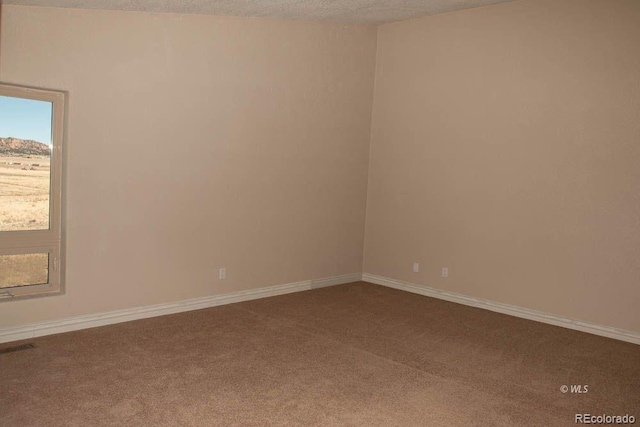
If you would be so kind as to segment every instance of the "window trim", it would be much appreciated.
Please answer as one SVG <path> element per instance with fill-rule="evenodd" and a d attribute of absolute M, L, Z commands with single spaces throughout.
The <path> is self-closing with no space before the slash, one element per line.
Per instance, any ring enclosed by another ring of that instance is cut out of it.
<path fill-rule="evenodd" d="M 64 293 L 63 278 L 63 221 L 62 217 L 63 187 L 63 163 L 62 159 L 65 133 L 66 92 L 0 83 L 0 96 L 14 97 L 39 101 L 52 102 L 52 157 L 50 166 L 49 225 L 48 230 L 22 230 L 0 231 L 0 255 L 12 255 L 36 253 L 49 253 L 49 283 L 45 284 L 14 287 L 0 288 L 0 302 L 40 296 L 58 295 Z"/>

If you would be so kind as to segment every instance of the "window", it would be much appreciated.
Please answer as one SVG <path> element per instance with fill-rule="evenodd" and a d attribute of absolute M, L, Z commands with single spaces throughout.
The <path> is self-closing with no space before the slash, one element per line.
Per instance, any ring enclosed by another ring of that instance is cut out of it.
<path fill-rule="evenodd" d="M 62 292 L 61 258 L 62 254 L 62 152 L 64 129 L 65 94 L 61 92 L 0 84 L 0 301 L 32 296 L 57 294 Z"/>

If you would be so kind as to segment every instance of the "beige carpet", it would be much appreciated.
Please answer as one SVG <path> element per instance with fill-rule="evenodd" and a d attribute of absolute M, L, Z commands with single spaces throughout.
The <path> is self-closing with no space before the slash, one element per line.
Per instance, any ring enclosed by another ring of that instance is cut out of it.
<path fill-rule="evenodd" d="M 378 426 L 565 426 L 574 425 L 574 413 L 634 415 L 640 419 L 640 346 L 529 321 L 360 282 L 351 284 L 29 340 L 38 348 L 0 355 L 0 426 L 258 426 L 281 425 Z M 587 394 L 560 393 L 560 386 L 587 383 Z M 2 349 L 20 343 L 0 344 Z"/>

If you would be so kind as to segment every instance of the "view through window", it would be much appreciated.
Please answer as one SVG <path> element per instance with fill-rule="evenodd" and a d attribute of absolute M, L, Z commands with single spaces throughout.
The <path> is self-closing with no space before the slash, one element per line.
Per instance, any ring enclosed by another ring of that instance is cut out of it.
<path fill-rule="evenodd" d="M 52 103 L 42 101 L 0 96 L 0 196 L 2 200 L 0 207 L 0 231 L 21 230 L 40 230 L 49 228 L 49 207 L 50 181 L 52 114 Z"/>

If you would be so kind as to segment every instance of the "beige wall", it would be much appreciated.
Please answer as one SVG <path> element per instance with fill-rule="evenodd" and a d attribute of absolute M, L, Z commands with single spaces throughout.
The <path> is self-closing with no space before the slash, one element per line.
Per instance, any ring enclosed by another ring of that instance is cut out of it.
<path fill-rule="evenodd" d="M 376 41 L 376 28 L 206 16 L 55 9 L 4 5 L 3 11 L 1 80 L 5 82 L 69 91 L 67 210 L 68 241 L 66 295 L 0 304 L 0 327 L 172 301 L 361 271 Z M 224 265 L 228 279 L 219 282 L 216 271 Z"/>
<path fill-rule="evenodd" d="M 640 331 L 640 6 L 637 0 L 527 0 L 382 26 L 379 31 L 364 267 L 366 272 L 596 323 Z M 412 261 L 421 262 L 421 273 L 411 273 Z M 439 277 L 442 266 L 450 267 L 449 279 Z"/>

